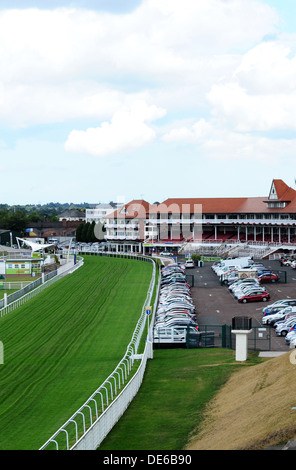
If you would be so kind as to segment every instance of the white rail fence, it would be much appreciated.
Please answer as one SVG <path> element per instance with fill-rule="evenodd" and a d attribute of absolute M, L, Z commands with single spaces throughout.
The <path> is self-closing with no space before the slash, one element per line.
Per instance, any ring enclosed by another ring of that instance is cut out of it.
<path fill-rule="evenodd" d="M 114 370 L 98 389 L 88 399 L 43 445 L 39 450 L 53 448 L 57 450 L 94 450 L 98 448 L 103 440 L 122 416 L 140 388 L 148 359 L 153 357 L 152 329 L 159 293 L 160 275 L 156 286 L 156 277 L 158 265 L 155 259 L 133 254 L 100 253 L 96 255 L 135 259 L 153 263 L 153 271 L 152 276 L 140 317 L 133 334 L 132 339 L 127 348 L 125 355 Z M 151 305 L 153 295 L 155 287 L 157 288 L 152 312 L 150 326 L 146 311 L 146 307 Z M 143 354 L 138 354 L 139 345 L 145 330 L 147 326 L 147 335 Z"/>

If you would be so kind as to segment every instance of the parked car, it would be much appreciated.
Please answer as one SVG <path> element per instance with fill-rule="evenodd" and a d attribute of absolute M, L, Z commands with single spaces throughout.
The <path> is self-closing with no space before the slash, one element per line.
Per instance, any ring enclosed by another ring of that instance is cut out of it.
<path fill-rule="evenodd" d="M 268 292 L 264 291 L 265 292 L 259 291 L 254 291 L 244 295 L 238 299 L 238 302 L 243 303 L 245 303 L 253 301 L 265 301 L 269 300 L 270 296 Z"/>
<path fill-rule="evenodd" d="M 194 268 L 195 266 L 194 261 L 192 260 L 186 260 L 185 264 L 185 268 Z"/>
<path fill-rule="evenodd" d="M 263 307 L 262 314 L 264 315 L 268 315 L 274 313 L 275 313 L 285 306 L 296 306 L 296 299 L 283 299 L 281 300 L 275 301 L 274 303 L 264 308 Z"/>
<path fill-rule="evenodd" d="M 277 274 L 271 273 L 266 273 L 258 276 L 258 281 L 259 283 L 266 282 L 271 282 L 273 283 L 279 280 L 279 278 Z"/>
<path fill-rule="evenodd" d="M 185 313 L 177 312 L 179 313 L 174 312 L 176 313 L 164 314 L 156 315 L 156 319 L 155 324 L 156 324 L 167 321 L 168 320 L 172 318 L 176 319 L 183 318 L 187 319 L 190 318 L 195 322 L 196 320 L 196 318 L 194 318 L 188 314 L 184 312 Z"/>
<path fill-rule="evenodd" d="M 291 328 L 296 324 L 296 320 L 293 318 L 281 323 L 277 325 L 277 326 L 275 329 L 276 335 L 279 336 L 286 336 L 290 329 Z"/>
<path fill-rule="evenodd" d="M 190 319 L 176 318 L 172 318 L 164 321 L 155 322 L 155 327 L 159 328 L 160 327 L 166 328 L 167 327 L 184 326 L 182 327 L 191 326 L 197 326 L 197 322 L 194 322 Z"/>
<path fill-rule="evenodd" d="M 285 338 L 285 342 L 288 344 L 290 344 L 291 341 L 296 338 L 296 325 L 290 329 Z"/>
<path fill-rule="evenodd" d="M 266 289 L 260 286 L 244 286 L 246 287 L 242 288 L 234 293 L 234 297 L 237 299 L 245 295 L 252 294 L 250 293 L 257 292 L 263 292 L 261 293 L 267 292 Z"/>
<path fill-rule="evenodd" d="M 296 307 L 286 307 L 282 309 L 281 309 L 277 312 L 273 314 L 269 315 L 263 316 L 262 320 L 262 324 L 266 324 L 273 325 L 277 322 L 280 321 L 290 318 L 290 316 L 294 314 L 296 315 Z"/>
<path fill-rule="evenodd" d="M 179 326 L 173 326 L 175 327 L 161 328 L 155 327 L 153 333 L 154 338 L 154 342 L 165 343 L 185 343 L 187 339 L 187 334 L 194 335 L 199 335 L 198 326 L 185 326 L 187 327 Z"/>
<path fill-rule="evenodd" d="M 223 281 L 224 284 L 229 286 L 234 283 L 238 281 L 239 277 L 238 279 L 238 274 L 239 273 L 236 272 L 232 273 L 228 276 Z"/>
<path fill-rule="evenodd" d="M 258 282 L 257 279 L 253 278 L 247 278 L 243 279 L 240 279 L 236 282 L 229 286 L 229 290 L 233 292 L 235 289 L 241 285 L 246 284 L 257 284 L 258 286 Z"/>

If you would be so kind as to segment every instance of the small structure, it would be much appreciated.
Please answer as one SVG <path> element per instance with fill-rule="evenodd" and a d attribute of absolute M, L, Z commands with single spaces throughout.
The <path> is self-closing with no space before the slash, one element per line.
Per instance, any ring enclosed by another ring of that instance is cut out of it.
<path fill-rule="evenodd" d="M 252 330 L 252 319 L 247 317 L 232 317 L 232 333 L 236 335 L 236 361 L 246 361 L 248 352 L 248 335 Z"/>
<path fill-rule="evenodd" d="M 62 220 L 71 221 L 75 221 L 84 222 L 85 220 L 85 213 L 82 211 L 75 209 L 70 209 L 63 212 L 63 213 L 59 215 L 59 221 L 64 221 Z"/>
<path fill-rule="evenodd" d="M 51 248 L 57 244 L 56 242 L 47 244 L 38 243 L 33 241 L 16 237 L 19 246 L 19 241 L 20 241 L 25 245 L 26 245 L 31 248 L 32 252 L 32 253 L 42 251 L 47 248 Z M 20 249 L 20 246 L 19 247 Z"/>

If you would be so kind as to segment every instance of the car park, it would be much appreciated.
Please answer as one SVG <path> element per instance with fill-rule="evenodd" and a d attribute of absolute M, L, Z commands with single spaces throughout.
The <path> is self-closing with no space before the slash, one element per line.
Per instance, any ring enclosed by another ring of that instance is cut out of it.
<path fill-rule="evenodd" d="M 185 335 L 190 327 L 194 328 L 194 332 L 198 328 L 195 307 L 192 301 L 190 287 L 187 282 L 184 267 L 176 264 L 162 268 L 161 273 L 160 289 L 158 305 L 155 318 L 154 329 L 154 341 L 161 342 L 184 342 Z M 162 331 L 161 335 L 157 332 Z"/>

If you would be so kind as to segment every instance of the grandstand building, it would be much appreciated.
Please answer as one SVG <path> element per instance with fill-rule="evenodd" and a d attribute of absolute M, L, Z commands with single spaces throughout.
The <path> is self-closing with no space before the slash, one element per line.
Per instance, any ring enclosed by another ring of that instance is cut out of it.
<path fill-rule="evenodd" d="M 120 251 L 142 251 L 142 247 L 157 248 L 165 246 L 179 250 L 186 245 L 188 249 L 190 244 L 234 245 L 245 243 L 253 245 L 270 246 L 284 245 L 291 249 L 296 248 L 296 191 L 279 179 L 273 179 L 268 197 L 210 198 L 170 198 L 159 204 L 151 204 L 143 200 L 133 200 L 108 216 L 106 220 L 106 240 Z"/>

